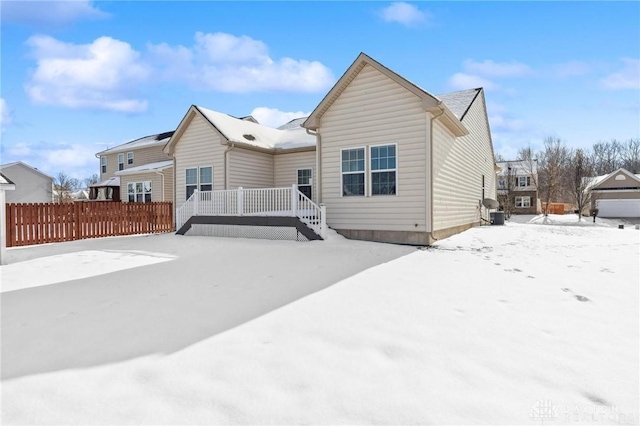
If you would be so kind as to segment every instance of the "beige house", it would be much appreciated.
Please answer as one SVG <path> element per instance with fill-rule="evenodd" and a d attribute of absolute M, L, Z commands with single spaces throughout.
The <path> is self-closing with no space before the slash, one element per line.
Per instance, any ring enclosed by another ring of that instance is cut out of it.
<path fill-rule="evenodd" d="M 146 202 L 173 201 L 173 160 L 162 150 L 174 132 L 170 131 L 137 139 L 100 152 L 96 154 L 100 161 L 100 182 L 91 186 L 89 198 L 93 200 L 105 200 L 129 202 Z"/>
<path fill-rule="evenodd" d="M 23 162 L 19 161 L 0 166 L 0 172 L 15 184 L 15 190 L 6 193 L 6 203 L 50 203 L 53 199 L 53 178 L 39 170 Z"/>
<path fill-rule="evenodd" d="M 176 221 L 179 232 L 186 232 L 193 225 L 284 225 L 286 216 L 315 229 L 321 238 L 327 225 L 350 238 L 409 244 L 428 244 L 489 220 L 489 213 L 482 203 L 485 198 L 496 200 L 496 170 L 483 89 L 473 89 L 434 96 L 364 54 L 360 55 L 308 118 L 294 120 L 277 129 L 198 106 L 191 106 L 163 151 L 174 159 Z"/>
<path fill-rule="evenodd" d="M 482 204 L 484 198 L 496 199 L 496 171 L 483 89 L 474 89 L 435 96 L 407 80 L 365 54 L 361 53 L 302 125 L 316 135 L 318 201 L 327 204 L 327 224 L 349 238 L 399 243 L 428 244 L 482 223 L 489 216 Z"/>
<path fill-rule="evenodd" d="M 596 209 L 599 217 L 609 218 L 640 217 L 640 174 L 634 174 L 623 168 L 621 168 L 607 175 L 594 178 L 590 187 L 591 195 L 591 208 Z"/>

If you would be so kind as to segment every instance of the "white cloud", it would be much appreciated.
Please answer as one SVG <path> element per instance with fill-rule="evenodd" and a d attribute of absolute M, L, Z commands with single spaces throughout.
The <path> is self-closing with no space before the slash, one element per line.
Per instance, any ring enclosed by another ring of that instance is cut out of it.
<path fill-rule="evenodd" d="M 429 16 L 426 12 L 422 11 L 415 6 L 411 4 L 403 2 L 395 2 L 380 11 L 380 15 L 385 22 L 395 22 L 407 26 L 413 26 L 427 22 Z"/>
<path fill-rule="evenodd" d="M 489 80 L 479 76 L 463 73 L 457 73 L 448 78 L 448 84 L 453 88 L 459 90 L 463 90 L 473 88 L 477 88 L 482 87 L 486 90 L 497 90 L 501 87 L 499 85 Z"/>
<path fill-rule="evenodd" d="M 98 161 L 94 155 L 102 148 L 91 145 L 60 143 L 46 143 L 44 142 L 32 144 L 22 142 L 2 147 L 3 157 L 3 163 L 18 161 L 22 161 L 41 170 L 46 173 L 53 176 L 60 172 L 64 172 L 73 177 L 80 179 L 86 178 L 92 174 L 98 172 Z"/>
<path fill-rule="evenodd" d="M 621 58 L 625 65 L 621 70 L 612 74 L 601 80 L 601 83 L 604 88 L 613 90 L 632 89 L 640 89 L 640 60 L 631 58 Z"/>
<path fill-rule="evenodd" d="M 268 53 L 268 47 L 261 41 L 245 36 L 236 36 L 225 33 L 206 34 L 199 32 L 195 34 L 195 42 L 193 47 L 177 46 L 173 47 L 165 43 L 148 46 L 149 58 L 160 70 L 161 76 L 166 79 L 183 79 L 195 88 L 222 92 L 241 93 L 264 91 L 309 93 L 322 92 L 329 88 L 335 80 L 330 70 L 320 62 L 288 58 L 272 59 Z"/>
<path fill-rule="evenodd" d="M 63 106 L 71 108 L 84 108 L 108 110 L 124 112 L 138 112 L 146 110 L 148 103 L 144 100 L 130 98 L 130 92 L 149 75 L 149 68 L 139 60 L 139 53 L 132 49 L 129 44 L 109 37 L 101 37 L 89 44 L 79 45 L 62 42 L 48 36 L 33 36 L 27 41 L 37 62 L 36 67 L 25 87 L 30 99 L 38 104 Z"/>
<path fill-rule="evenodd" d="M 3 131 L 4 130 L 4 126 L 10 124 L 12 121 L 12 115 L 7 105 L 6 101 L 2 98 L 0 98 L 0 127 Z"/>
<path fill-rule="evenodd" d="M 91 0 L 35 1 L 23 1 L 2 1 L 1 5 L 2 11 L 2 22 L 12 22 L 41 25 L 42 24 L 64 24 L 83 19 L 102 19 L 110 16 L 109 14 L 96 8 Z"/>
<path fill-rule="evenodd" d="M 280 111 L 278 108 L 256 107 L 251 113 L 252 116 L 257 119 L 260 124 L 267 126 L 276 128 L 294 119 L 308 116 L 310 113 L 301 111 L 293 112 Z"/>
<path fill-rule="evenodd" d="M 497 77 L 501 78 L 512 77 L 519 77 L 532 74 L 532 70 L 528 65 L 518 62 L 499 63 L 491 60 L 486 60 L 479 62 L 468 59 L 463 62 L 463 68 L 466 72 L 479 75 L 485 77 Z"/>

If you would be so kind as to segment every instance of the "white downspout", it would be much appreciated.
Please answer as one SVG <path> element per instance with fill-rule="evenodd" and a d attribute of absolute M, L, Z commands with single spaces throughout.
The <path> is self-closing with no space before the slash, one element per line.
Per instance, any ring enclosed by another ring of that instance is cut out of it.
<path fill-rule="evenodd" d="M 311 135 L 316 136 L 316 170 L 314 178 L 316 182 L 316 190 L 317 204 L 322 203 L 322 189 L 321 166 L 321 157 L 320 153 L 321 147 L 321 134 L 317 131 L 312 131 L 309 129 L 305 129 L 307 134 Z"/>
<path fill-rule="evenodd" d="M 228 166 L 228 153 L 235 148 L 235 143 L 231 143 L 224 152 L 224 189 L 227 190 L 229 189 L 229 184 L 228 177 L 229 179 Z"/>
<path fill-rule="evenodd" d="M 161 176 L 162 194 L 162 200 L 163 202 L 166 201 L 165 198 L 165 178 L 164 174 L 157 170 L 154 170 L 156 174 L 160 175 Z"/>
<path fill-rule="evenodd" d="M 437 106 L 441 110 L 440 114 L 431 116 L 429 129 L 430 135 L 429 134 L 430 154 L 430 168 L 429 166 L 430 180 L 429 184 L 430 186 L 429 191 L 430 225 L 430 230 L 431 238 L 437 240 L 434 235 L 435 231 L 434 226 L 433 191 L 433 180 L 434 174 L 433 167 L 434 163 L 433 154 L 433 126 L 434 120 L 442 116 L 445 112 L 444 108 L 442 108 L 442 102 L 440 101 Z"/>

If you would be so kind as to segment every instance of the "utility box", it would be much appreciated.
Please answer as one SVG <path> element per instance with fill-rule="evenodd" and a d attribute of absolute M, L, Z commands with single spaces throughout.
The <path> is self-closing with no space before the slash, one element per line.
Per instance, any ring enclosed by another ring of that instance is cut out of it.
<path fill-rule="evenodd" d="M 504 225 L 505 220 L 504 217 L 504 212 L 490 212 L 490 223 L 493 225 Z"/>

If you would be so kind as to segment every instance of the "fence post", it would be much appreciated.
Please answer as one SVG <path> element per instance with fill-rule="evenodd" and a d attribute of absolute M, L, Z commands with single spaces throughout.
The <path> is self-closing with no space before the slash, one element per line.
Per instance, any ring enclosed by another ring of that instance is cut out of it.
<path fill-rule="evenodd" d="M 324 204 L 320 204 L 320 210 L 321 220 L 320 224 L 321 228 L 320 227 L 321 234 L 321 238 L 326 239 L 327 234 L 326 213 L 326 205 Z"/>
<path fill-rule="evenodd" d="M 293 183 L 292 187 L 291 198 L 291 207 L 292 211 L 291 214 L 293 217 L 297 216 L 297 212 L 298 192 L 297 185 Z"/>
<path fill-rule="evenodd" d="M 198 214 L 198 206 L 199 196 L 198 191 L 199 190 L 195 189 L 193 195 L 194 199 L 193 208 L 193 216 L 197 216 Z"/>
<path fill-rule="evenodd" d="M 237 215 L 242 217 L 243 213 L 243 189 L 242 187 L 238 187 L 237 198 Z"/>

